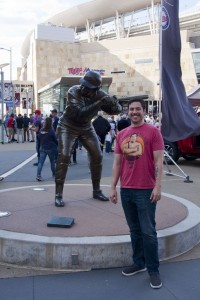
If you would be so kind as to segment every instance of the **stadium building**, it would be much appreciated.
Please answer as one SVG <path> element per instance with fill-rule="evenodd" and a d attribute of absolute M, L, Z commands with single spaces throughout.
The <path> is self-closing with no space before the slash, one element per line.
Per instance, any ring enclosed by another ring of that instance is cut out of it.
<path fill-rule="evenodd" d="M 66 102 L 67 91 L 71 85 L 79 83 L 79 79 L 88 69 L 100 72 L 104 78 L 103 85 L 106 90 L 119 97 L 143 94 L 149 94 L 148 109 L 159 102 L 159 82 L 160 78 L 159 67 L 159 35 L 160 1 L 154 0 L 108 0 L 94 0 L 66 10 L 52 17 L 42 24 L 38 24 L 35 29 L 28 34 L 23 43 L 22 52 L 23 59 L 22 66 L 18 71 L 18 80 L 16 84 L 21 81 L 33 82 L 34 101 L 31 109 L 40 108 L 46 115 L 54 107 L 63 112 Z M 200 11 L 180 16 L 181 38 L 182 42 L 181 63 L 184 84 L 187 92 L 198 85 L 200 78 L 200 69 L 199 65 L 200 51 Z"/>

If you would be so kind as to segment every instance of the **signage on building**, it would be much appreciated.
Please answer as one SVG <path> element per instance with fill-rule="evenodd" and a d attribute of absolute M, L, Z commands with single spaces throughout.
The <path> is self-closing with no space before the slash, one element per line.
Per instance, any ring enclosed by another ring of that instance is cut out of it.
<path fill-rule="evenodd" d="M 4 82 L 4 102 L 6 103 L 11 101 L 12 103 L 13 95 L 13 86 L 11 82 Z M 0 99 L 2 98 L 1 94 L 1 90 L 0 92 Z M 1 89 L 1 86 L 0 88 Z"/>
<path fill-rule="evenodd" d="M 15 93 L 15 107 L 20 107 L 20 93 Z"/>
<path fill-rule="evenodd" d="M 77 75 L 81 76 L 85 74 L 87 72 L 91 70 L 92 71 L 94 71 L 100 73 L 102 75 L 106 74 L 105 73 L 105 70 L 103 69 L 91 69 L 87 67 L 84 68 L 80 67 L 71 67 L 73 68 L 68 68 L 69 75 Z"/>

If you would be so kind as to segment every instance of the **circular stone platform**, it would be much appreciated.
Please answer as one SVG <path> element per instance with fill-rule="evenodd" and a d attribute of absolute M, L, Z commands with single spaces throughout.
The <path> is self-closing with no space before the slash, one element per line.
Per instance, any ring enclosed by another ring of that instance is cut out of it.
<path fill-rule="evenodd" d="M 9 189 L 0 191 L 0 203 L 1 211 L 10 211 L 11 215 L 0 219 L 0 232 L 1 252 L 0 261 L 20 265 L 25 265 L 35 267 L 63 269 L 84 269 L 110 267 L 116 267 L 130 264 L 132 255 L 128 228 L 124 216 L 120 201 L 116 206 L 110 202 L 102 202 L 91 198 L 92 192 L 91 184 L 80 184 L 74 185 L 66 184 L 64 190 L 65 207 L 61 208 L 54 207 L 54 194 L 55 186 L 42 183 L 36 186 L 32 186 Z M 162 201 L 158 201 L 156 220 L 158 233 L 160 258 L 164 259 L 178 255 L 192 248 L 200 239 L 199 229 L 200 217 L 200 209 L 188 201 L 166 194 L 162 194 Z M 47 223 L 52 216 L 71 217 L 75 219 L 74 225 L 70 228 L 57 228 L 47 227 Z M 191 222 L 190 217 L 194 212 L 198 212 L 199 217 Z M 109 195 L 109 186 L 102 186 L 103 192 Z M 187 231 L 191 227 L 192 232 Z M 185 231 L 189 234 L 181 234 Z"/>

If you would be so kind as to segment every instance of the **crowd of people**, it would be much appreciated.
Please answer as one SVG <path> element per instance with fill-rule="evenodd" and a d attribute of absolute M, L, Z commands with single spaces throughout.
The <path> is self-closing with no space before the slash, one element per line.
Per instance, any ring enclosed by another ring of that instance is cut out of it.
<path fill-rule="evenodd" d="M 24 115 L 20 114 L 17 115 L 13 113 L 9 114 L 11 115 L 7 114 L 5 118 L 5 128 L 8 139 L 8 143 L 17 142 L 17 143 L 21 142 L 23 143 L 27 141 L 28 142 L 35 142 L 35 135 L 33 130 L 35 120 L 35 116 L 32 116 L 34 115 L 30 113 L 28 117 L 26 113 Z"/>

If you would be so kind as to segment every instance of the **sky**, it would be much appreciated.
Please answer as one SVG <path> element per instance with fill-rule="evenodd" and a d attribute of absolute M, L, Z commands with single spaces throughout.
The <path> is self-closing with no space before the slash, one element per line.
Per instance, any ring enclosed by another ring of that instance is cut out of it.
<path fill-rule="evenodd" d="M 12 79 L 15 80 L 16 78 L 16 70 L 17 66 L 21 66 L 21 59 L 20 50 L 24 39 L 29 32 L 34 29 L 36 25 L 43 22 L 52 16 L 56 14 L 73 6 L 81 4 L 91 0 L 35 0 L 31 1 L 25 0 L 0 0 L 0 48 L 5 48 L 9 50 L 12 48 Z M 179 0 L 180 7 L 180 11 L 189 11 L 200 10 L 200 0 Z M 10 51 L 0 49 L 0 64 L 6 63 L 10 63 Z M 8 66 L 3 69 L 4 71 L 4 80 L 10 80 L 10 67 Z M 109 0 L 108 3 L 109 6 Z"/>

